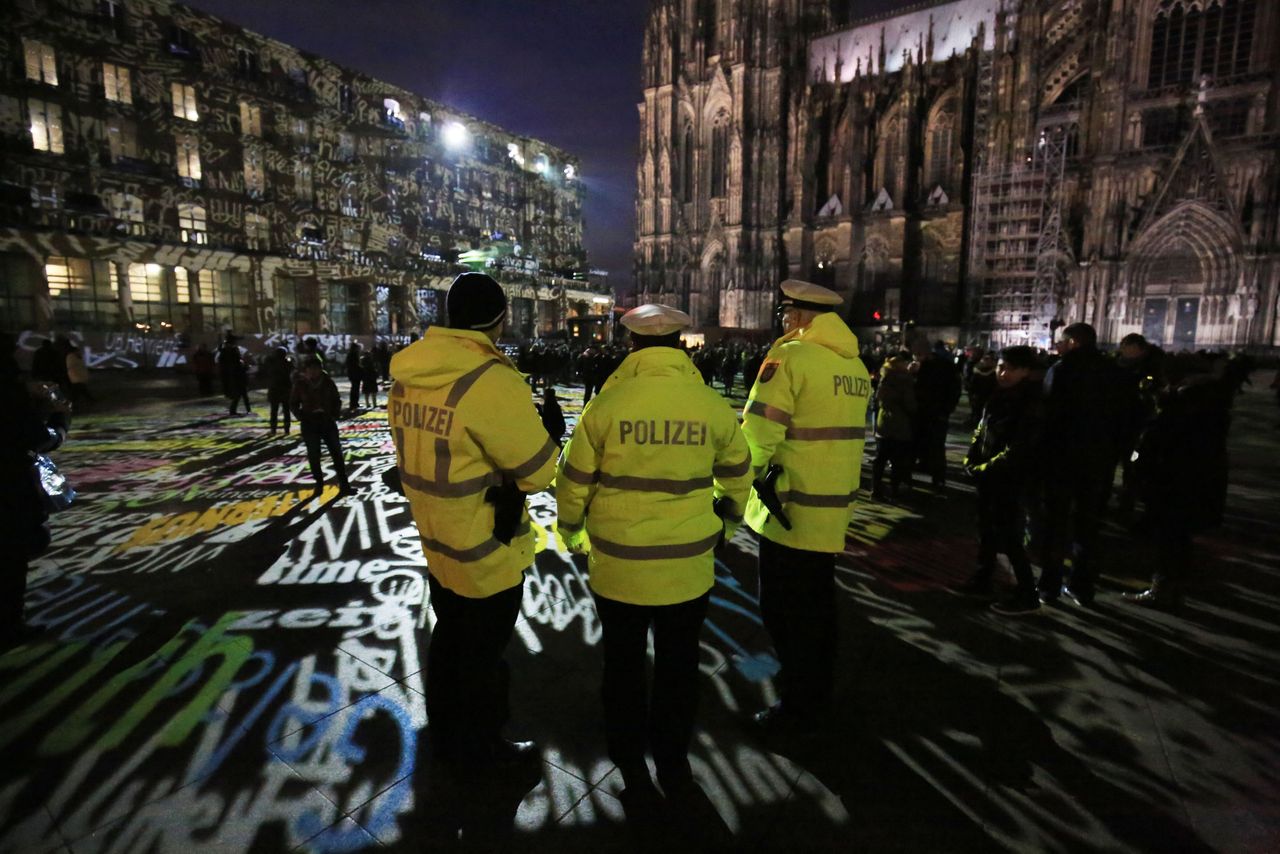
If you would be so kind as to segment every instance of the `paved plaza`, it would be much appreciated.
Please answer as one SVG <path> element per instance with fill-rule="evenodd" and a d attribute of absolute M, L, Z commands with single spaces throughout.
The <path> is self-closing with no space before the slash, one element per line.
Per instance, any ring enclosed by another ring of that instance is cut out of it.
<path fill-rule="evenodd" d="M 462 779 L 434 765 L 424 750 L 423 666 L 433 617 L 424 603 L 424 562 L 406 501 L 380 482 L 394 458 L 383 409 L 341 423 L 355 496 L 312 499 L 304 449 L 298 435 L 268 437 L 261 392 L 252 416 L 227 417 L 221 398 L 191 398 L 172 380 L 118 375 L 98 381 L 99 406 L 75 419 L 71 439 L 56 458 L 81 492 L 77 504 L 54 520 L 54 545 L 33 567 L 26 611 L 43 635 L 0 656 L 0 851 L 148 852 L 505 850 L 990 850 L 1273 851 L 1280 849 L 1280 545 L 1280 414 L 1263 372 L 1237 403 L 1231 438 L 1231 482 L 1226 527 L 1197 541 L 1189 603 L 1177 616 L 1139 609 L 1119 601 L 1149 578 L 1151 547 L 1114 522 L 1107 525 L 1104 588 L 1090 611 L 1068 604 L 1010 620 L 946 591 L 976 564 L 973 494 L 955 471 L 966 439 L 954 421 L 949 456 L 955 476 L 944 490 L 923 486 L 901 504 L 861 502 L 838 565 L 841 631 L 835 715 L 823 732 L 807 737 L 761 739 L 743 721 L 774 698 L 775 662 L 757 608 L 754 542 L 742 531 L 721 553 L 701 650 L 702 697 L 691 761 L 706 802 L 688 805 L 692 818 L 645 829 L 625 824 L 618 775 L 606 756 L 599 698 L 601 629 L 589 594 L 584 560 L 567 554 L 555 531 L 554 498 L 532 497 L 540 553 L 525 582 L 523 612 L 508 654 L 513 676 L 512 735 L 539 741 L 541 766 L 486 782 Z M 581 389 L 562 388 L 570 420 L 581 407 Z"/>

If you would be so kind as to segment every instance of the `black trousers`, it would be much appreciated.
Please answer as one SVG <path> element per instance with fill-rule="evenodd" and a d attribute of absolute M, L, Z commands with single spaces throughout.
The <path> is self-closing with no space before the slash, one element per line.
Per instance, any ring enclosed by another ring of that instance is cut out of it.
<path fill-rule="evenodd" d="M 979 525 L 979 575 L 989 579 L 996 569 L 998 553 L 1007 555 L 1015 574 L 1018 594 L 1029 598 L 1035 596 L 1035 579 L 1025 547 L 1026 516 L 1018 485 L 996 475 L 984 475 L 977 482 Z"/>
<path fill-rule="evenodd" d="M 834 554 L 794 549 L 759 536 L 760 607 L 764 625 L 771 637 L 780 662 L 779 687 L 783 706 L 800 713 L 817 712 L 830 701 L 833 688 L 837 630 L 834 573 Z"/>
<path fill-rule="evenodd" d="M 349 409 L 354 411 L 358 408 L 362 382 L 362 376 L 347 376 L 350 384 L 349 399 Z"/>
<path fill-rule="evenodd" d="M 318 422 L 313 419 L 302 420 L 300 431 L 306 447 L 311 474 L 316 484 L 321 485 L 324 481 L 320 448 L 322 441 L 327 448 L 340 486 L 346 486 L 348 481 L 336 422 L 328 418 Z"/>
<path fill-rule="evenodd" d="M 1064 578 L 1064 560 L 1070 555 L 1073 568 L 1068 583 L 1076 593 L 1089 598 L 1094 594 L 1098 575 L 1097 550 L 1099 539 L 1100 514 L 1112 481 L 1114 465 L 1083 464 L 1070 468 L 1063 468 L 1050 477 L 1044 488 L 1045 512 L 1042 569 L 1039 585 L 1040 591 L 1055 592 L 1060 589 Z"/>
<path fill-rule="evenodd" d="M 227 395 L 230 401 L 229 410 L 229 414 L 236 415 L 238 403 L 243 399 L 245 413 L 249 414 L 251 410 L 249 402 L 247 387 L 242 385 L 238 386 L 233 386 Z"/>
<path fill-rule="evenodd" d="M 289 407 L 288 396 L 288 391 L 279 396 L 269 393 L 270 413 L 270 430 L 273 434 L 277 428 L 278 416 L 279 412 L 283 411 L 283 430 L 286 434 L 289 432 L 291 423 L 291 411 Z"/>
<path fill-rule="evenodd" d="M 696 599 L 668 606 L 646 606 L 627 604 L 596 595 L 595 600 L 603 631 L 604 663 L 602 694 L 609 757 L 626 775 L 630 769 L 642 769 L 646 752 L 652 753 L 660 779 L 676 780 L 690 775 L 687 753 L 693 730 L 697 704 L 699 647 L 698 636 L 707 612 L 710 592 Z M 653 627 L 655 655 L 652 690 L 648 689 L 645 670 L 649 627 Z"/>
<path fill-rule="evenodd" d="M 428 579 L 432 605 L 436 618 L 428 647 L 425 695 L 431 742 L 461 757 L 480 755 L 498 737 L 509 716 L 509 669 L 503 657 L 521 607 L 523 583 L 485 598 L 464 597 L 446 588 L 430 575 Z"/>
<path fill-rule="evenodd" d="M 915 435 L 916 453 L 920 469 L 929 475 L 933 482 L 939 484 L 945 481 L 946 471 L 945 449 L 948 432 L 948 415 L 944 414 L 918 416 Z"/>
<path fill-rule="evenodd" d="M 891 465 L 890 486 L 895 494 L 902 482 L 910 483 L 913 460 L 913 439 L 896 439 L 877 435 L 876 442 L 876 454 L 873 464 L 873 487 L 877 492 L 881 487 L 885 469 Z"/>

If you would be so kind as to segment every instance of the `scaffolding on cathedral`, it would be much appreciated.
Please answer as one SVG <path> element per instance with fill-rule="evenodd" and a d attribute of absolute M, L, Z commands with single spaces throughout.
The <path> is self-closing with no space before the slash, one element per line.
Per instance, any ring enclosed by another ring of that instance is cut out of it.
<path fill-rule="evenodd" d="M 1023 163 L 1011 169 L 997 170 L 980 163 L 975 175 L 971 266 L 978 285 L 977 325 L 991 347 L 996 348 L 1018 344 L 1048 347 L 1057 318 L 1065 276 L 1060 264 L 1064 251 L 1060 189 L 1064 175 L 1067 140 L 1063 134 L 1042 133 Z"/>

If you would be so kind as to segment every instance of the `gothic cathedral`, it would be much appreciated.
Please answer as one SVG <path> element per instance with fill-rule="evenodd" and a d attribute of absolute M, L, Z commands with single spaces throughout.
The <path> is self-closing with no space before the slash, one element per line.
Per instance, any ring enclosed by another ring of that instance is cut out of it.
<path fill-rule="evenodd" d="M 842 292 L 850 325 L 863 334 L 913 325 L 929 335 L 967 343 L 1046 345 L 1059 324 L 1090 321 L 1107 343 L 1137 331 L 1168 349 L 1280 347 L 1280 4 L 1258 0 L 946 0 L 858 21 L 856 0 L 652 0 L 643 51 L 643 94 L 637 184 L 636 299 L 684 307 L 711 338 L 770 326 L 777 283 L 785 277 L 806 278 Z"/>

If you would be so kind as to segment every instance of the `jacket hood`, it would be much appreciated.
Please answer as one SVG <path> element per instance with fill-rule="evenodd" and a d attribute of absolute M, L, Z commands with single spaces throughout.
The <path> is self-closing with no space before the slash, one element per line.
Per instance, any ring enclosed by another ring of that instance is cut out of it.
<path fill-rule="evenodd" d="M 845 358 L 856 358 L 860 352 L 857 338 L 841 318 L 835 312 L 825 312 L 818 315 L 807 328 L 796 330 L 783 336 L 777 343 L 781 344 L 793 341 L 801 341 L 822 346 Z"/>
<path fill-rule="evenodd" d="M 487 361 L 498 360 L 515 370 L 514 364 L 481 332 L 434 326 L 427 330 L 423 338 L 393 356 L 390 368 L 392 378 L 420 388 L 435 389 L 449 386 L 465 374 Z"/>
<path fill-rule="evenodd" d="M 684 351 L 669 347 L 651 347 L 630 353 L 601 388 L 602 392 L 618 382 L 642 375 L 649 376 L 663 376 L 692 378 L 702 385 L 702 376 Z"/>

